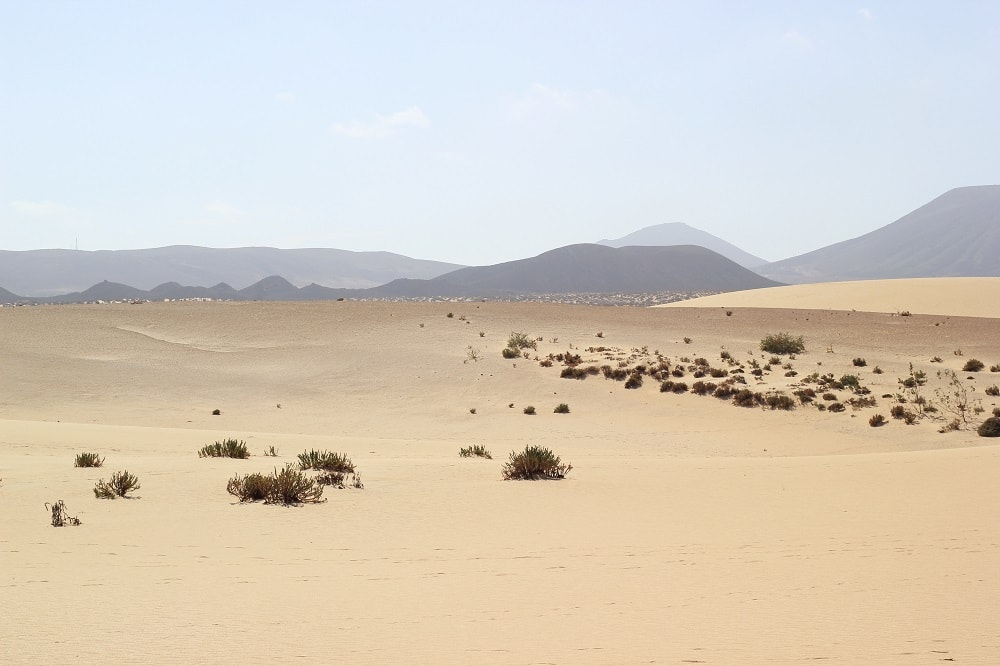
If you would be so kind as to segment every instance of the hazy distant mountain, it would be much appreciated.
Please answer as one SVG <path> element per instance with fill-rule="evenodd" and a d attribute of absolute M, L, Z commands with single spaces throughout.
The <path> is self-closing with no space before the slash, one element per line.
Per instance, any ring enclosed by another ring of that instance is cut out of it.
<path fill-rule="evenodd" d="M 341 298 L 504 297 L 529 294 L 594 293 L 628 294 L 662 292 L 701 292 L 734 291 L 778 285 L 709 250 L 697 246 L 641 247 L 610 248 L 593 243 L 563 247 L 531 258 L 489 266 L 464 268 L 429 280 L 400 279 L 378 287 L 366 289 L 335 289 L 313 284 L 300 288 L 280 276 L 269 276 L 238 291 L 223 282 L 212 287 L 183 286 L 175 282 L 162 284 L 148 291 L 105 280 L 84 291 L 49 297 L 22 298 L 0 290 L 0 302 L 24 301 L 58 303 L 89 301 L 196 298 L 243 300 L 321 300 Z"/>
<path fill-rule="evenodd" d="M 78 291 L 105 280 L 127 284 L 144 290 L 167 282 L 206 287 L 224 282 L 241 287 L 252 284 L 268 276 L 281 275 L 294 284 L 303 285 L 317 283 L 331 287 L 364 288 L 380 285 L 399 278 L 431 278 L 456 269 L 459 265 L 415 259 L 387 252 L 354 252 L 336 249 L 282 249 L 262 247 L 230 248 L 211 248 L 192 246 L 172 246 L 152 249 L 105 251 L 48 250 L 0 251 L 0 284 L 18 294 L 41 296 Z"/>
<path fill-rule="evenodd" d="M 765 260 L 755 256 L 718 237 L 683 223 L 665 223 L 644 228 L 614 240 L 600 240 L 598 244 L 611 247 L 646 246 L 697 245 L 714 251 L 744 267 L 751 269 L 769 263 Z"/>
<path fill-rule="evenodd" d="M 1000 185 L 956 188 L 946 193 L 889 225 L 859 237 L 757 268 L 762 275 L 784 282 L 800 283 L 918 277 L 977 277 L 1000 276 Z"/>
<path fill-rule="evenodd" d="M 531 293 L 635 293 L 665 291 L 687 292 L 704 291 L 733 291 L 777 285 L 715 252 L 696 246 L 643 247 L 637 246 L 614 248 L 596 244 L 578 244 L 551 250 L 535 257 L 490 266 L 465 268 L 428 280 L 399 280 L 367 291 L 377 296 L 400 296 L 489 297 Z"/>

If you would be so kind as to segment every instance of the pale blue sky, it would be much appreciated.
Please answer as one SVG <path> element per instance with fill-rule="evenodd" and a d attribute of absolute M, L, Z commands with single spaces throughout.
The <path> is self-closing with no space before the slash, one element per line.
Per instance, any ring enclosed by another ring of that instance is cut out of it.
<path fill-rule="evenodd" d="M 1000 2 L 248 2 L 171 2 L 0 0 L 0 249 L 68 248 L 117 249 L 171 245 L 313 247 L 392 251 L 421 258 L 479 265 L 525 257 L 562 245 L 618 237 L 653 223 L 686 222 L 773 261 L 882 227 L 954 186 L 1000 183 Z"/>

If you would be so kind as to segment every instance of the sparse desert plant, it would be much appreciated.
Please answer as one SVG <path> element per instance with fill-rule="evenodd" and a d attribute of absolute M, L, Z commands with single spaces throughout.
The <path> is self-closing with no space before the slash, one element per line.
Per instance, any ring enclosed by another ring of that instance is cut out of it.
<path fill-rule="evenodd" d="M 836 401 L 837 399 L 837 395 L 831 392 L 827 392 L 822 395 L 822 399 L 829 401 Z"/>
<path fill-rule="evenodd" d="M 932 363 L 942 363 L 943 359 L 939 356 L 935 356 L 930 359 L 931 364 Z"/>
<path fill-rule="evenodd" d="M 78 518 L 70 516 L 67 508 L 63 500 L 59 500 L 51 504 L 45 503 L 45 508 L 51 512 L 51 523 L 53 527 L 62 527 L 68 525 L 73 526 L 77 526 L 82 523 Z"/>
<path fill-rule="evenodd" d="M 103 480 L 98 481 L 94 488 L 95 497 L 103 499 L 114 499 L 117 497 L 127 498 L 128 493 L 141 489 L 138 478 L 127 471 L 127 469 L 113 474 L 107 482 Z"/>
<path fill-rule="evenodd" d="M 692 338 L 688 337 L 684 337 L 683 340 L 685 344 L 691 344 L 692 340 Z"/>
<path fill-rule="evenodd" d="M 898 313 L 900 317 L 906 317 L 913 316 L 911 312 L 907 310 L 903 310 Z"/>
<path fill-rule="evenodd" d="M 860 388 L 860 382 L 859 378 L 855 375 L 843 375 L 839 381 L 842 387 L 856 390 Z"/>
<path fill-rule="evenodd" d="M 481 350 L 472 346 L 468 344 L 466 352 L 466 362 L 469 361 L 478 362 L 482 357 Z"/>
<path fill-rule="evenodd" d="M 756 406 L 758 404 L 757 395 L 759 395 L 748 389 L 740 389 L 733 394 L 732 403 L 736 406 L 748 408 Z"/>
<path fill-rule="evenodd" d="M 602 331 L 598 331 L 596 334 L 596 337 L 601 338 L 605 337 Z"/>
<path fill-rule="evenodd" d="M 74 467 L 87 468 L 94 468 L 103 466 L 104 459 L 99 456 L 99 454 L 91 452 L 85 452 L 76 455 L 74 462 Z"/>
<path fill-rule="evenodd" d="M 760 342 L 760 350 L 775 354 L 796 354 L 805 351 L 804 336 L 792 336 L 790 333 L 784 332 L 766 335 Z"/>
<path fill-rule="evenodd" d="M 474 415 L 477 413 L 477 409 L 475 408 L 470 408 L 469 410 L 470 414 Z"/>
<path fill-rule="evenodd" d="M 1000 365 L 991 365 L 990 368 L 990 372 L 1000 372 Z"/>
<path fill-rule="evenodd" d="M 636 372 L 632 372 L 624 384 L 624 389 L 636 389 L 641 387 L 643 383 L 642 375 Z"/>
<path fill-rule="evenodd" d="M 795 401 L 789 396 L 779 392 L 769 393 L 764 396 L 764 404 L 772 410 L 793 410 L 795 407 Z"/>
<path fill-rule="evenodd" d="M 267 499 L 273 479 L 273 477 L 264 475 L 259 473 L 252 473 L 242 477 L 238 474 L 229 480 L 227 486 L 227 492 L 232 495 L 236 496 L 240 502 L 263 501 Z"/>
<path fill-rule="evenodd" d="M 479 337 L 483 338 L 484 336 L 485 338 L 485 331 L 479 331 Z"/>
<path fill-rule="evenodd" d="M 878 366 L 875 366 L 872 370 L 873 375 L 874 374 L 883 374 L 883 370 Z"/>
<path fill-rule="evenodd" d="M 211 413 L 215 416 L 220 415 L 221 415 L 221 410 L 219 409 L 213 409 Z"/>
<path fill-rule="evenodd" d="M 827 409 L 832 412 L 841 412 L 845 411 L 846 407 L 842 403 L 838 402 L 834 402 L 829 405 Z"/>
<path fill-rule="evenodd" d="M 977 435 L 984 437 L 1000 437 L 1000 417 L 996 416 L 992 416 L 984 420 L 984 421 L 977 429 Z"/>
<path fill-rule="evenodd" d="M 511 333 L 508 339 L 507 348 L 519 351 L 528 348 L 535 350 L 537 350 L 537 341 L 524 332 L 511 332 Z"/>
<path fill-rule="evenodd" d="M 480 457 L 488 459 L 492 459 L 491 452 L 486 449 L 484 445 L 476 444 L 471 446 L 460 448 L 460 457 Z"/>
<path fill-rule="evenodd" d="M 966 372 L 978 372 L 982 370 L 986 366 L 983 362 L 977 359 L 971 358 L 966 361 L 962 369 L 962 370 Z"/>
<path fill-rule="evenodd" d="M 984 389 L 985 394 L 989 396 L 1000 396 L 1000 388 L 996 385 L 991 386 Z"/>
<path fill-rule="evenodd" d="M 519 350 L 508 347 L 502 350 L 501 354 L 504 359 L 513 359 L 518 358 L 520 354 Z"/>
<path fill-rule="evenodd" d="M 280 470 L 275 470 L 274 475 L 269 485 L 266 499 L 266 503 L 288 505 L 306 503 L 317 503 L 322 501 L 323 486 L 296 469 L 291 464 Z M 329 471 L 340 471 L 338 470 L 325 470 Z"/>
<path fill-rule="evenodd" d="M 942 409 L 961 421 L 963 425 L 968 425 L 970 413 L 978 413 L 982 411 L 978 400 L 970 397 L 970 390 L 953 370 L 944 370 L 937 373 L 939 378 L 943 378 L 947 381 L 946 388 L 939 388 L 935 390 L 935 394 Z"/>
<path fill-rule="evenodd" d="M 268 449 L 264 451 L 263 455 L 267 457 L 278 457 L 278 451 L 272 444 Z"/>
<path fill-rule="evenodd" d="M 198 453 L 200 458 L 211 457 L 221 457 L 241 459 L 249 458 L 250 455 L 245 441 L 228 438 L 221 442 L 217 441 L 213 444 L 204 446 Z"/>
<path fill-rule="evenodd" d="M 558 414 L 566 414 L 571 413 L 568 404 L 564 403 L 559 403 L 553 411 Z"/>
<path fill-rule="evenodd" d="M 534 415 L 536 414 L 536 410 L 534 406 L 530 405 L 524 407 L 522 411 L 526 415 Z"/>
<path fill-rule="evenodd" d="M 355 469 L 352 461 L 344 454 L 332 452 L 326 450 L 318 451 L 313 449 L 302 453 L 298 455 L 299 465 L 300 469 L 305 470 L 313 469 L 328 472 L 334 472 L 353 473 Z"/>
<path fill-rule="evenodd" d="M 879 427 L 885 424 L 886 420 L 884 416 L 880 414 L 874 414 L 869 420 L 869 425 L 872 427 Z"/>
<path fill-rule="evenodd" d="M 452 312 L 448 312 L 446 316 L 448 318 L 454 318 L 454 313 Z"/>
<path fill-rule="evenodd" d="M 852 364 L 856 367 L 864 367 L 868 365 L 865 359 L 861 357 L 857 357 L 852 360 Z"/>
<path fill-rule="evenodd" d="M 546 447 L 529 445 L 522 451 L 511 452 L 508 460 L 502 470 L 502 476 L 504 480 L 525 480 L 562 479 L 572 470 L 572 465 L 562 463 L 560 457 Z"/>

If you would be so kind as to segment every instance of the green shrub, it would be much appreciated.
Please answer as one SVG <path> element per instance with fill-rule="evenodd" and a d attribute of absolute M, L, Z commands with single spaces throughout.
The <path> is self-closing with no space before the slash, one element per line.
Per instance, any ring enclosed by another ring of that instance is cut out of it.
<path fill-rule="evenodd" d="M 322 502 L 323 486 L 290 465 L 282 469 L 275 471 L 270 483 L 265 501 L 271 504 L 281 504 L 285 505 Z"/>
<path fill-rule="evenodd" d="M 74 467 L 87 468 L 91 468 L 102 467 L 104 460 L 96 453 L 87 452 L 76 455 L 74 463 Z"/>
<path fill-rule="evenodd" d="M 227 485 L 227 492 L 232 495 L 236 496 L 240 502 L 263 501 L 267 499 L 272 483 L 273 477 L 268 476 L 258 473 L 253 473 L 242 477 L 238 474 L 230 480 Z"/>
<path fill-rule="evenodd" d="M 968 372 L 978 372 L 982 370 L 985 366 L 984 362 L 977 360 L 979 359 L 969 358 L 961 370 Z"/>
<path fill-rule="evenodd" d="M 334 472 L 353 473 L 355 470 L 353 462 L 344 454 L 333 453 L 325 450 L 321 451 L 313 450 L 309 450 L 298 455 L 300 469 L 305 470 L 313 469 L 328 472 Z"/>
<path fill-rule="evenodd" d="M 1000 417 L 994 416 L 988 418 L 978 427 L 977 432 L 979 436 L 986 437 L 1000 437 Z"/>
<path fill-rule="evenodd" d="M 537 341 L 526 334 L 522 332 L 511 332 L 508 341 L 507 348 L 517 351 L 528 348 L 535 350 L 537 350 Z"/>
<path fill-rule="evenodd" d="M 767 352 L 775 354 L 796 354 L 805 351 L 804 339 L 802 336 L 794 337 L 787 332 L 767 335 L 761 340 L 760 345 L 761 350 Z"/>
<path fill-rule="evenodd" d="M 559 456 L 555 455 L 550 449 L 538 446 L 527 446 L 523 451 L 511 453 L 502 470 L 502 476 L 504 480 L 525 480 L 558 479 L 564 478 L 573 467 L 568 464 L 562 464 Z"/>
<path fill-rule="evenodd" d="M 843 375 L 839 381 L 842 387 L 847 388 L 855 389 L 855 390 L 860 388 L 860 382 L 859 378 L 855 375 Z"/>
<path fill-rule="evenodd" d="M 200 450 L 198 454 L 200 458 L 211 457 L 223 457 L 241 459 L 245 459 L 250 457 L 249 451 L 245 442 L 241 440 L 237 440 L 230 438 L 221 442 L 217 441 L 211 445 L 207 445 Z"/>
<path fill-rule="evenodd" d="M 114 499 L 117 497 L 127 497 L 128 493 L 140 489 L 138 478 L 126 471 L 120 471 L 113 474 L 107 482 L 103 480 L 98 481 L 94 488 L 95 497 L 105 499 Z"/>
<path fill-rule="evenodd" d="M 491 453 L 483 445 L 478 444 L 467 447 L 460 448 L 460 457 L 480 457 L 488 459 L 492 459 Z"/>
<path fill-rule="evenodd" d="M 566 414 L 571 413 L 568 404 L 564 403 L 560 403 L 554 408 L 554 413 L 561 414 Z"/>

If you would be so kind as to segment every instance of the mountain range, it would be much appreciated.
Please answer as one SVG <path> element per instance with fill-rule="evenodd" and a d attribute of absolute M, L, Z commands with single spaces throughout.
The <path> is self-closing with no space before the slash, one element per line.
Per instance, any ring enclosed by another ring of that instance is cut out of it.
<path fill-rule="evenodd" d="M 343 298 L 453 298 L 510 297 L 528 294 L 561 293 L 613 293 L 678 292 L 684 293 L 730 291 L 773 286 L 777 284 L 750 271 L 712 251 L 696 246 L 640 247 L 611 248 L 594 244 L 579 244 L 556 249 L 535 257 L 483 267 L 467 267 L 430 279 L 398 279 L 377 287 L 365 289 L 331 288 L 315 284 L 299 287 L 280 276 L 270 276 L 239 290 L 223 282 L 211 287 L 184 286 L 172 281 L 147 290 L 116 282 L 103 281 L 85 290 L 57 296 L 26 298 L 9 293 L 0 293 L 0 302 L 30 301 L 44 303 L 205 298 L 235 300 L 317 300 Z"/>
<path fill-rule="evenodd" d="M 717 237 L 681 223 L 655 224 L 618 239 L 561 247 L 530 258 L 488 266 L 468 267 L 411 258 L 386 252 L 354 252 L 333 249 L 213 248 L 178 246 L 145 250 L 82 252 L 66 250 L 0 251 L 0 302 L 68 302 L 103 300 L 197 298 L 279 300 L 354 298 L 510 297 L 528 294 L 581 293 L 711 292 L 744 290 L 777 284 L 919 277 L 965 277 L 1000 276 L 1000 185 L 955 188 L 890 224 L 862 236 L 770 264 Z"/>

